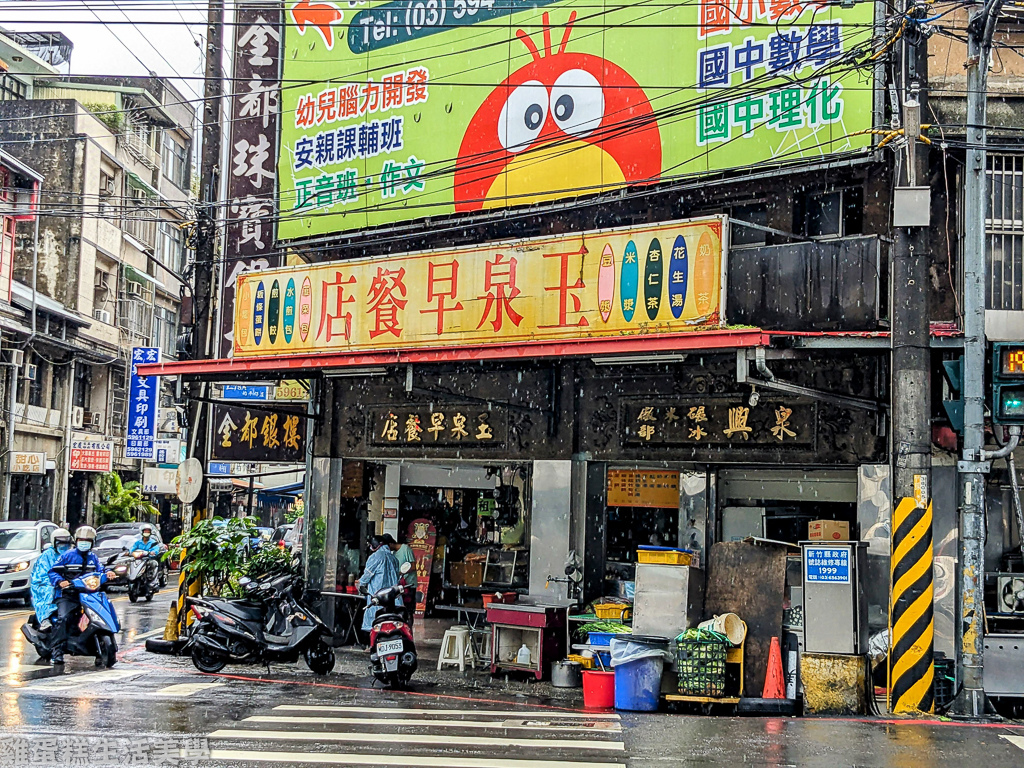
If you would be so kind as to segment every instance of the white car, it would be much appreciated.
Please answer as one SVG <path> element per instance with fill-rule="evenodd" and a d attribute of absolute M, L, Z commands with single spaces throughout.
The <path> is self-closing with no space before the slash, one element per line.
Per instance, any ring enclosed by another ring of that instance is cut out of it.
<path fill-rule="evenodd" d="M 32 567 L 46 545 L 51 544 L 51 537 L 57 526 L 50 521 L 10 521 L 0 523 L 0 600 L 22 598 L 27 605 L 31 605 L 30 578 Z"/>

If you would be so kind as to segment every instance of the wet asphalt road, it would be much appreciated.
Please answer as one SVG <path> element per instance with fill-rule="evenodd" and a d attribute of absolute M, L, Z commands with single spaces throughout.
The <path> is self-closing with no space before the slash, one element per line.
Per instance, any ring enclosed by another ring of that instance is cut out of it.
<path fill-rule="evenodd" d="M 974 725 L 827 719 L 733 718 L 581 711 L 574 701 L 512 694 L 499 682 L 470 686 L 438 681 L 425 670 L 416 690 L 400 694 L 371 689 L 363 655 L 347 651 L 340 654 L 338 671 L 325 678 L 314 677 L 304 666 L 228 667 L 222 675 L 200 675 L 187 660 L 151 655 L 144 650 L 144 637 L 161 633 L 172 589 L 149 604 L 130 605 L 124 597 L 114 602 L 125 629 L 119 641 L 119 663 L 111 670 L 97 670 L 90 659 L 70 658 L 64 676 L 36 663 L 35 654 L 18 631 L 27 611 L 0 605 L 0 766 L 92 766 L 132 764 L 173 766 L 295 766 L 328 765 L 469 768 L 629 768 L 671 766 L 867 766 L 917 768 L 948 765 L 993 768 L 1024 766 L 1024 727 L 1005 724 Z"/>

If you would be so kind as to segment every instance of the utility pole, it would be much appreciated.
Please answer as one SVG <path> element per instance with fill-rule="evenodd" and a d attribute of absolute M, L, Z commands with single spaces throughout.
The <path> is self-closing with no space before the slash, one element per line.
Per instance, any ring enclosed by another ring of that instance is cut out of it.
<path fill-rule="evenodd" d="M 892 383 L 893 485 L 895 504 L 892 525 L 889 679 L 889 709 L 897 714 L 933 711 L 933 653 L 934 649 L 932 514 L 930 502 L 931 437 L 930 401 L 929 206 L 926 145 L 919 140 L 922 112 L 927 102 L 927 39 L 921 34 L 905 35 L 901 49 L 900 88 L 904 96 L 902 120 L 906 149 L 897 165 L 896 196 L 893 202 L 892 311 Z M 905 8 L 908 17 L 918 14 L 915 0 L 910 0 Z"/>
<path fill-rule="evenodd" d="M 192 309 L 193 316 L 192 359 L 207 359 L 210 354 L 214 264 L 217 254 L 217 207 L 219 186 L 222 125 L 223 73 L 224 0 L 209 0 L 206 45 L 200 191 L 198 210 Z M 194 381 L 189 384 L 189 422 L 192 453 L 203 465 L 203 479 L 199 495 L 193 503 L 194 516 L 206 516 L 208 505 L 208 484 L 206 480 L 210 406 L 198 398 L 203 397 L 203 383 Z"/>
<path fill-rule="evenodd" d="M 995 452 L 985 452 L 984 414 L 986 341 L 985 330 L 986 292 L 985 288 L 986 262 L 985 222 L 988 205 L 986 139 L 988 62 L 996 23 L 1003 0 L 990 0 L 971 14 L 968 26 L 966 152 L 964 211 L 964 356 L 963 360 L 964 432 L 963 458 L 958 465 L 960 479 L 960 577 L 958 593 L 959 621 L 957 625 L 958 657 L 962 690 L 952 707 L 958 715 L 980 718 L 985 710 L 983 666 L 984 604 L 985 475 Z"/>

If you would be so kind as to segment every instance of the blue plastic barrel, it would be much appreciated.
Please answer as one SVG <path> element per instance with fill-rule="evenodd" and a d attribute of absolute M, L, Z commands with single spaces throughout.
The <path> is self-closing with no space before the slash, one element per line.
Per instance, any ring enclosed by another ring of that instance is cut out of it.
<path fill-rule="evenodd" d="M 658 709 L 664 660 L 660 657 L 648 657 L 635 661 L 619 664 L 614 667 L 615 679 L 615 708 L 621 710 L 651 712 Z"/>

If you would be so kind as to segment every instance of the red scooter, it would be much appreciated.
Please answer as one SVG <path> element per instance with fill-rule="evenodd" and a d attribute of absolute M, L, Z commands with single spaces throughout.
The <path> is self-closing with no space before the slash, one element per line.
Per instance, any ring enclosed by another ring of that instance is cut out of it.
<path fill-rule="evenodd" d="M 397 585 L 379 591 L 371 597 L 371 603 L 381 607 L 373 621 L 370 633 L 370 664 L 374 678 L 394 689 L 404 689 L 419 666 L 411 627 L 400 608 L 396 605 L 398 598 L 408 599 L 405 577 L 411 570 L 411 563 L 404 563 L 401 568 L 400 580 Z"/>

